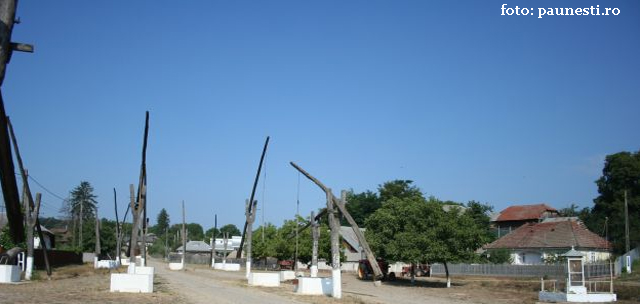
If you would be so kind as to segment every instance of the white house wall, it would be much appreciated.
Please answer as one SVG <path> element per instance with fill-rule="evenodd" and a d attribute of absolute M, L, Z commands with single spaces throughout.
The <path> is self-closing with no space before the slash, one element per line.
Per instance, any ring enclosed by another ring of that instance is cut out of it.
<path fill-rule="evenodd" d="M 512 264 L 517 265 L 531 265 L 544 264 L 544 259 L 552 257 L 565 252 L 567 250 L 563 250 L 559 252 L 545 252 L 533 250 L 516 250 L 511 253 Z M 609 252 L 593 251 L 578 251 L 583 254 L 587 263 L 602 261 L 609 259 L 611 255 Z"/>

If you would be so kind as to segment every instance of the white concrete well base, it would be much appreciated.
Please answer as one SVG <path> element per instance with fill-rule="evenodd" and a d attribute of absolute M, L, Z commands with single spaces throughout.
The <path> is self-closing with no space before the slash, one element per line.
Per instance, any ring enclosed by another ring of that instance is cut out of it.
<path fill-rule="evenodd" d="M 135 274 L 141 274 L 152 275 L 152 277 L 155 273 L 155 271 L 154 267 L 149 267 L 137 266 L 135 269 Z"/>
<path fill-rule="evenodd" d="M 21 269 L 19 266 L 15 265 L 0 265 L 0 283 L 8 283 L 19 282 L 20 280 L 21 273 Z"/>
<path fill-rule="evenodd" d="M 227 263 L 223 265 L 223 270 L 226 271 L 240 271 L 240 264 L 234 263 Z"/>
<path fill-rule="evenodd" d="M 544 302 L 573 302 L 592 303 L 615 302 L 617 299 L 617 295 L 608 293 L 582 293 L 580 294 L 570 293 L 550 292 L 540 291 L 539 294 L 539 301 Z"/>
<path fill-rule="evenodd" d="M 149 274 L 134 274 L 116 273 L 111 275 L 111 279 L 110 292 L 119 292 L 142 293 L 153 293 L 153 275 Z"/>
<path fill-rule="evenodd" d="M 169 269 L 172 270 L 182 270 L 184 268 L 184 264 L 180 263 L 169 263 Z"/>
<path fill-rule="evenodd" d="M 297 293 L 305 295 L 324 295 L 331 296 L 333 289 L 332 278 L 308 277 L 298 277 L 298 284 L 294 290 Z"/>
<path fill-rule="evenodd" d="M 276 272 L 268 273 L 260 273 L 252 272 L 249 276 L 248 280 L 248 284 L 252 286 L 275 287 L 280 286 L 280 274 Z"/>
<path fill-rule="evenodd" d="M 214 269 L 217 270 L 221 270 L 223 269 L 223 265 L 225 264 L 221 263 L 214 263 Z"/>
<path fill-rule="evenodd" d="M 105 268 L 112 269 L 117 267 L 117 265 L 116 261 L 112 260 L 98 260 L 96 264 L 96 268 Z"/>
<path fill-rule="evenodd" d="M 283 270 L 285 271 L 280 271 L 280 281 L 282 282 L 295 279 L 296 277 L 295 272 L 293 271 Z"/>

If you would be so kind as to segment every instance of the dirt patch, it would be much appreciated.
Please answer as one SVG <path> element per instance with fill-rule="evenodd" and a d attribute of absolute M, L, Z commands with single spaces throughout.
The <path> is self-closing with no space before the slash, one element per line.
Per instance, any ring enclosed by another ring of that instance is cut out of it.
<path fill-rule="evenodd" d="M 82 303 L 127 303 L 132 302 L 145 304 L 150 303 L 186 303 L 182 297 L 166 288 L 166 281 L 156 276 L 154 283 L 155 292 L 151 294 L 113 293 L 109 292 L 110 284 L 110 271 L 102 269 L 95 270 L 91 264 L 61 267 L 54 270 L 51 281 L 46 279 L 46 273 L 38 271 L 36 276 L 40 279 L 35 281 L 3 285 L 0 289 L 0 303 Z M 126 272 L 123 267 L 120 272 Z"/>

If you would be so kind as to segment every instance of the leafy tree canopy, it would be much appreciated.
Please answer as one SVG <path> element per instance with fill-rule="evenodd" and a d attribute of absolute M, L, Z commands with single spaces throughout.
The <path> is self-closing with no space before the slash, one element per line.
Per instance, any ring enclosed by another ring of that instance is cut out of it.
<path fill-rule="evenodd" d="M 220 234 L 227 233 L 229 234 L 229 237 L 234 236 L 239 236 L 242 234 L 241 232 L 236 225 L 232 224 L 228 224 L 226 225 L 225 225 L 220 228 Z"/>
<path fill-rule="evenodd" d="M 423 194 L 419 188 L 413 185 L 413 181 L 409 180 L 393 180 L 380 185 L 378 189 L 380 200 L 384 202 L 388 201 L 393 198 L 401 198 L 399 199 L 408 198 L 424 198 Z"/>
<path fill-rule="evenodd" d="M 618 253 L 625 253 L 625 224 L 624 193 L 627 192 L 628 209 L 630 221 L 630 244 L 632 249 L 640 243 L 640 221 L 634 220 L 640 217 L 640 151 L 635 153 L 625 152 L 620 152 L 606 157 L 602 175 L 596 182 L 598 189 L 599 195 L 594 201 L 594 206 L 591 210 L 591 217 L 586 222 L 588 227 L 593 231 L 601 231 L 608 219 L 609 235 L 614 246 L 614 251 Z"/>

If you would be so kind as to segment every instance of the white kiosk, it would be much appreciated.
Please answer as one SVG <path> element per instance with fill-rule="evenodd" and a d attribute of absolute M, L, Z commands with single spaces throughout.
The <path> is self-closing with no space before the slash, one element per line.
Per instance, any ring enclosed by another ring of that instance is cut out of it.
<path fill-rule="evenodd" d="M 543 302 L 612 302 L 616 301 L 616 295 L 610 288 L 609 292 L 588 292 L 585 285 L 584 264 L 584 255 L 573 248 L 561 256 L 567 258 L 567 273 L 566 288 L 565 292 L 547 291 L 544 290 L 544 281 L 542 281 L 542 289 L 539 293 L 539 300 Z"/>

